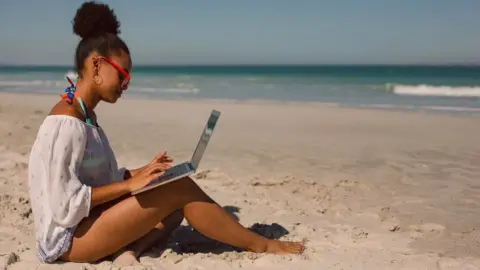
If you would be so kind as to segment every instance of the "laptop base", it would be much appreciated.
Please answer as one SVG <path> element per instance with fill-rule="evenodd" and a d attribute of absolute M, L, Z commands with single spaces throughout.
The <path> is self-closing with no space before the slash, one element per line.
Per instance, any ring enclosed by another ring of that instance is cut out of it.
<path fill-rule="evenodd" d="M 165 172 L 165 174 L 153 180 L 143 188 L 142 188 L 131 193 L 133 195 L 141 193 L 148 190 L 180 179 L 195 173 L 195 169 L 193 167 L 190 162 L 184 162 L 168 169 Z"/>

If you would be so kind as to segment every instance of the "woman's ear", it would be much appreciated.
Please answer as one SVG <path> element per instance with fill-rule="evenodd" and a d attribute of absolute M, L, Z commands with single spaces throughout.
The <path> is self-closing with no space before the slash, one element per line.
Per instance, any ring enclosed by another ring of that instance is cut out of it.
<path fill-rule="evenodd" d="M 92 65 L 94 73 L 95 74 L 93 75 L 98 74 L 100 67 L 100 62 L 99 58 L 95 56 L 96 57 L 92 57 Z"/>
<path fill-rule="evenodd" d="M 95 84 L 100 85 L 103 83 L 103 78 L 100 74 L 100 58 L 97 56 L 93 56 L 95 57 L 92 57 L 93 76 L 93 80 Z"/>

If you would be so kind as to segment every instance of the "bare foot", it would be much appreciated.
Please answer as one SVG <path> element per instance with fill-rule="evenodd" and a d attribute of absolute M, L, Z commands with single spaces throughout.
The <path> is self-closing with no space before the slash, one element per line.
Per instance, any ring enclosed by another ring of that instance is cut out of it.
<path fill-rule="evenodd" d="M 298 254 L 302 253 L 305 248 L 305 247 L 302 243 L 298 242 L 291 242 L 275 240 L 270 240 L 267 246 L 266 252 L 268 253 L 281 254 L 286 254 L 290 253 L 294 254 Z"/>
<path fill-rule="evenodd" d="M 139 262 L 136 257 L 135 252 L 130 250 L 123 250 L 113 256 L 115 257 L 113 261 L 114 264 L 121 267 L 134 265 L 139 263 Z"/>
<path fill-rule="evenodd" d="M 275 240 L 268 240 L 260 245 L 250 249 L 252 252 L 261 253 L 286 254 L 301 254 L 305 248 L 305 246 L 300 242 L 291 242 Z"/>

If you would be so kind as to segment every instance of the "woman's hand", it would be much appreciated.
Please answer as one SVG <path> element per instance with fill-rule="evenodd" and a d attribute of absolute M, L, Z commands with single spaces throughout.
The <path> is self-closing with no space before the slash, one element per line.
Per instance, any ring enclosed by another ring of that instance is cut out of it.
<path fill-rule="evenodd" d="M 150 166 L 154 164 L 164 164 L 170 166 L 166 169 L 170 168 L 173 161 L 173 160 L 171 157 L 167 156 L 167 152 L 165 150 L 164 152 L 158 155 L 148 164 L 140 168 L 135 169 L 131 170 L 128 171 L 128 175 L 126 175 L 125 179 L 128 179 L 135 176 L 136 175 L 141 171 Z"/>
<path fill-rule="evenodd" d="M 150 182 L 156 178 L 162 176 L 167 169 L 171 167 L 173 159 L 167 156 L 165 151 L 155 157 L 149 164 L 133 171 L 125 170 L 124 181 L 118 182 L 103 186 L 92 188 L 92 199 L 91 206 L 92 208 L 103 203 L 113 200 L 123 195 L 145 187 Z"/>
<path fill-rule="evenodd" d="M 169 164 L 171 166 L 172 161 L 173 163 L 173 158 L 167 156 L 167 152 L 165 151 L 157 156 L 146 166 L 159 163 L 165 164 Z"/>
<path fill-rule="evenodd" d="M 161 163 L 151 163 L 139 171 L 137 171 L 136 175 L 132 177 L 125 181 L 129 192 L 132 192 L 136 190 L 140 189 L 144 187 L 154 179 L 163 175 L 165 170 L 171 166 L 169 164 Z"/>

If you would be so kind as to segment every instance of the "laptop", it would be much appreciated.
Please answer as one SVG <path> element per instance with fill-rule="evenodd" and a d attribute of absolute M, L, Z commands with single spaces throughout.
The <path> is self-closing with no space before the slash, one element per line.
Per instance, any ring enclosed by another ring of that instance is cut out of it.
<path fill-rule="evenodd" d="M 197 146 L 190 161 L 184 162 L 180 164 L 174 166 L 167 169 L 163 175 L 153 180 L 148 184 L 144 187 L 131 193 L 133 195 L 137 194 L 168 183 L 177 180 L 195 173 L 199 165 L 201 159 L 204 153 L 211 136 L 216 125 L 217 121 L 220 116 L 220 112 L 213 109 L 198 142 Z"/>

